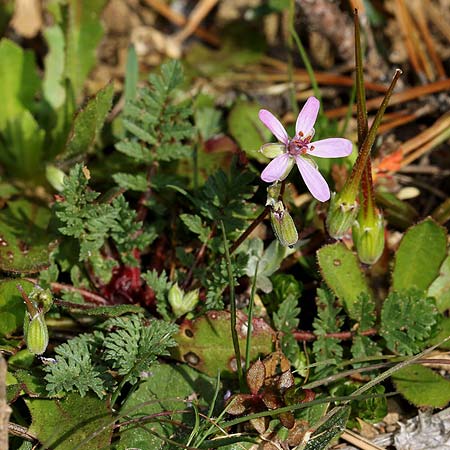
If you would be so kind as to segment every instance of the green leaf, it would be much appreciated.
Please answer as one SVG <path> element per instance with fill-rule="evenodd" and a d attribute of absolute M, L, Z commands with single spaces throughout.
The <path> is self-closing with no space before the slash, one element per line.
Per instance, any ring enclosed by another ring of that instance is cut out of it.
<path fill-rule="evenodd" d="M 273 240 L 268 247 L 264 249 L 264 244 L 262 240 L 258 238 L 255 238 L 245 241 L 238 250 L 239 253 L 243 253 L 249 255 L 247 266 L 245 270 L 248 277 L 253 278 L 255 271 L 257 262 L 258 264 L 258 269 L 256 283 L 256 288 L 261 289 L 264 293 L 268 293 L 272 292 L 273 286 L 272 282 L 270 278 L 280 267 L 282 261 L 295 251 L 295 249 L 282 246 L 277 239 Z"/>
<path fill-rule="evenodd" d="M 102 129 L 108 114 L 111 108 L 114 91 L 112 83 L 108 83 L 105 87 L 98 91 L 76 115 L 73 123 L 72 128 L 67 144 L 66 149 L 62 156 L 65 158 L 71 158 L 74 156 L 86 153 L 92 148 Z"/>
<path fill-rule="evenodd" d="M 355 305 L 361 293 L 367 294 L 371 298 L 371 293 L 364 275 L 361 270 L 356 256 L 342 243 L 338 243 L 327 245 L 318 250 L 317 254 L 318 262 L 323 278 L 339 299 L 352 319 L 358 320 Z"/>
<path fill-rule="evenodd" d="M 28 183 L 33 182 L 34 188 L 37 180 L 41 181 L 43 165 L 42 162 L 44 146 L 45 131 L 42 129 L 33 116 L 28 110 L 24 110 L 19 116 L 10 120 L 5 124 L 0 141 L 0 161 L 5 167 L 9 176 L 13 177 L 22 178 Z"/>
<path fill-rule="evenodd" d="M 345 428 L 351 409 L 349 406 L 339 406 L 341 407 L 336 407 L 329 412 L 321 422 L 321 423 L 310 437 L 305 446 L 300 448 L 303 450 L 324 450 L 329 448 L 330 444 L 341 435 Z"/>
<path fill-rule="evenodd" d="M 66 47 L 66 60 L 65 75 L 72 83 L 77 98 L 80 95 L 85 81 L 97 60 L 96 49 L 103 35 L 103 28 L 100 18 L 100 14 L 107 0 L 68 0 L 67 5 L 65 21 Z"/>
<path fill-rule="evenodd" d="M 230 326 L 230 313 L 226 311 L 209 311 L 204 315 L 192 321 L 184 321 L 180 326 L 179 333 L 175 336 L 178 346 L 172 350 L 173 356 L 179 360 L 188 363 L 195 368 L 211 376 L 217 376 L 218 370 L 223 375 L 230 375 L 234 373 L 235 361 Z M 253 320 L 252 335 L 250 357 L 252 361 L 260 355 L 266 355 L 271 352 L 274 332 L 263 320 L 258 318 Z M 241 355 L 245 354 L 247 327 L 247 316 L 239 312 L 237 318 L 237 330 Z"/>
<path fill-rule="evenodd" d="M 428 289 L 431 284 L 439 274 L 439 269 L 446 255 L 447 249 L 447 242 L 445 229 L 437 224 L 433 219 L 428 218 L 408 230 L 405 234 L 396 253 L 392 278 L 392 289 L 397 290 L 406 289 L 415 286 L 417 289 L 424 290 Z"/>
<path fill-rule="evenodd" d="M 411 289 L 391 292 L 384 302 L 381 313 L 381 323 L 380 334 L 386 341 L 387 347 L 393 352 L 402 354 L 411 355 L 420 351 L 427 346 L 427 341 L 435 330 L 439 317 L 436 307 L 434 298 L 428 297 L 422 292 L 413 288 Z"/>
<path fill-rule="evenodd" d="M 136 97 L 137 87 L 139 75 L 139 65 L 137 56 L 135 48 L 133 44 L 131 44 L 128 49 L 127 55 L 127 59 L 125 71 L 125 80 L 124 91 L 125 103 L 134 100 Z"/>
<path fill-rule="evenodd" d="M 335 299 L 333 294 L 328 289 L 317 289 L 318 296 L 316 300 L 318 312 L 316 317 L 313 323 L 313 327 L 318 338 L 313 344 L 313 351 L 317 362 L 324 361 L 332 361 L 337 365 L 342 359 L 343 349 L 340 343 L 335 339 L 325 336 L 326 334 L 339 332 L 343 322 L 342 318 L 339 314 L 342 309 L 335 306 Z M 323 376 L 332 372 L 335 369 L 329 364 L 319 366 L 317 372 Z"/>
<path fill-rule="evenodd" d="M 432 337 L 428 343 L 428 345 L 435 345 L 440 343 L 450 335 L 450 317 L 444 317 L 439 324 L 437 333 Z M 439 348 L 446 350 L 450 350 L 450 342 L 448 341 L 441 344 Z"/>
<path fill-rule="evenodd" d="M 180 218 L 190 231 L 198 235 L 201 242 L 206 242 L 210 234 L 210 228 L 206 226 L 202 223 L 202 219 L 197 215 L 187 214 L 180 214 Z"/>
<path fill-rule="evenodd" d="M 0 61 L 2 62 L 0 66 L 0 96 L 2 99 L 2 106 L 0 109 L 0 130 L 4 130 L 8 123 L 13 124 L 16 119 L 27 110 L 33 110 L 34 100 L 35 95 L 40 86 L 40 80 L 38 76 L 34 59 L 34 55 L 32 51 L 25 51 L 18 45 L 7 39 L 0 40 Z"/>
<path fill-rule="evenodd" d="M 262 155 L 259 150 L 262 145 L 270 141 L 271 134 L 259 119 L 258 114 L 260 107 L 258 104 L 242 101 L 238 101 L 231 110 L 228 119 L 228 127 L 231 134 L 237 141 L 242 149 L 246 152 L 249 157 L 263 163 L 267 162 L 267 158 Z"/>
<path fill-rule="evenodd" d="M 19 279 L 15 280 L 4 280 L 0 282 L 0 336 L 9 336 L 17 330 L 22 328 L 26 309 L 24 303 L 22 296 L 17 288 L 17 284 L 21 284 L 25 292 L 28 294 L 33 290 L 34 284 L 28 281 Z"/>
<path fill-rule="evenodd" d="M 50 247 L 54 246 L 54 241 L 52 244 L 51 236 L 47 230 L 47 226 L 50 218 L 50 211 L 46 208 L 31 203 L 26 200 L 17 200 L 8 203 L 8 207 L 0 211 L 0 269 L 7 272 L 26 273 L 35 273 L 49 266 L 49 257 Z"/>
<path fill-rule="evenodd" d="M 301 295 L 303 289 L 303 285 L 295 279 L 294 275 L 277 274 L 272 277 L 272 281 L 274 284 L 274 288 L 272 296 L 278 304 L 278 311 L 273 314 L 273 322 L 277 330 L 287 333 L 298 327 L 299 321 L 298 316 L 300 313 L 300 308 L 298 305 Z"/>
<path fill-rule="evenodd" d="M 141 277 L 154 292 L 157 302 L 157 310 L 165 320 L 169 321 L 170 317 L 168 312 L 169 310 L 168 299 L 167 295 L 170 288 L 172 284 L 168 279 L 167 275 L 163 272 L 159 275 L 155 269 L 153 270 L 142 274 Z"/>
<path fill-rule="evenodd" d="M 450 381 L 440 376 L 430 368 L 419 365 L 413 364 L 397 371 L 391 377 L 398 391 L 410 402 L 419 407 L 427 407 L 444 408 L 450 401 Z"/>
<path fill-rule="evenodd" d="M 144 326 L 140 316 L 134 315 L 124 317 L 110 319 L 105 326 L 111 330 L 107 334 L 104 340 L 104 359 L 110 362 L 113 368 L 117 370 L 120 375 L 124 376 L 129 383 L 135 384 L 142 375 L 142 373 L 148 371 L 156 363 L 159 356 L 169 356 L 168 349 L 177 345 L 171 336 L 178 330 L 177 325 L 165 322 L 161 320 L 154 320 Z"/>
<path fill-rule="evenodd" d="M 91 390 L 96 393 L 99 398 L 103 397 L 105 393 L 104 388 L 104 381 L 102 378 L 101 368 L 93 362 L 90 354 L 95 344 L 95 337 L 92 335 L 84 334 L 70 340 L 58 346 L 55 351 L 55 355 L 56 363 L 46 365 L 42 368 L 47 374 L 45 378 L 47 382 L 47 390 L 52 396 L 61 392 L 77 392 L 82 398 Z"/>
<path fill-rule="evenodd" d="M 354 318 L 359 324 L 358 328 L 358 332 L 367 330 L 371 328 L 375 325 L 376 318 L 375 307 L 376 306 L 374 300 L 367 295 L 367 293 L 362 293 L 358 298 L 358 299 L 354 306 Z"/>
<path fill-rule="evenodd" d="M 443 312 L 450 308 L 450 256 L 447 256 L 443 262 L 440 268 L 438 277 L 434 280 L 428 289 L 428 295 L 435 297 L 436 301 L 436 305 L 439 311 Z"/>
<path fill-rule="evenodd" d="M 154 419 L 147 424 L 135 426 L 127 426 L 121 431 L 118 449 L 123 450 L 137 447 L 141 450 L 160 450 L 168 448 L 166 443 L 147 430 L 148 427 L 154 432 L 166 438 L 176 439 L 176 435 L 184 430 L 175 423 L 179 421 L 186 425 L 194 425 L 194 413 L 179 413 L 177 410 L 186 410 L 189 406 L 182 400 L 190 398 L 195 395 L 199 404 L 209 407 L 214 397 L 214 388 L 215 380 L 205 376 L 185 365 L 164 365 L 154 367 L 148 379 L 140 384 L 138 388 L 130 395 L 122 407 L 120 413 L 126 414 L 127 418 L 137 418 L 154 415 Z M 158 414 L 165 411 L 171 411 L 170 420 L 158 420 Z M 187 435 L 182 441 L 185 443 Z"/>
<path fill-rule="evenodd" d="M 58 109 L 65 101 L 66 95 L 63 76 L 64 76 L 65 48 L 64 35 L 61 27 L 57 25 L 53 25 L 53 26 L 45 28 L 43 32 L 48 48 L 48 52 L 45 58 L 45 73 L 43 83 L 43 89 L 44 97 L 54 109 Z"/>
<path fill-rule="evenodd" d="M 29 432 L 36 436 L 44 448 L 50 448 L 54 450 L 73 450 L 76 446 L 77 450 L 100 450 L 109 447 L 112 434 L 112 428 L 106 425 L 111 422 L 111 414 L 105 402 L 91 396 L 82 398 L 76 394 L 71 394 L 62 400 L 39 399 L 27 399 L 26 402 L 32 417 L 32 422 Z"/>

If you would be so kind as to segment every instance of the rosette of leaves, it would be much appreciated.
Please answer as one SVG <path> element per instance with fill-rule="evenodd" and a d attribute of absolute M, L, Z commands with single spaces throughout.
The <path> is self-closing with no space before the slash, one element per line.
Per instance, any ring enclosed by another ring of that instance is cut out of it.
<path fill-rule="evenodd" d="M 232 396 L 228 402 L 227 412 L 232 415 L 250 414 L 273 410 L 293 404 L 314 400 L 314 394 L 308 390 L 301 392 L 296 390 L 294 377 L 290 369 L 291 365 L 288 359 L 280 352 L 274 352 L 262 360 L 258 360 L 251 365 L 245 376 L 250 393 L 243 393 Z M 303 435 L 300 430 L 306 431 L 305 423 L 297 420 L 292 412 L 288 411 L 280 414 L 274 414 L 274 418 L 279 419 L 280 425 L 289 431 L 287 439 L 293 445 L 299 444 Z M 266 432 L 269 426 L 270 417 L 251 418 L 250 423 L 255 430 L 261 434 Z"/>

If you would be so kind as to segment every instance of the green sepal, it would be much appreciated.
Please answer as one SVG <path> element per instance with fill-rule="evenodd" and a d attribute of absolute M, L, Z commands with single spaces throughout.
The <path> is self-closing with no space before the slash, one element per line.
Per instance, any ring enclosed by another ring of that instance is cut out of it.
<path fill-rule="evenodd" d="M 282 202 L 278 201 L 271 209 L 270 215 L 272 227 L 275 234 L 281 245 L 286 247 L 290 247 L 294 245 L 298 240 L 298 233 L 293 220 L 289 213 L 285 208 Z"/>

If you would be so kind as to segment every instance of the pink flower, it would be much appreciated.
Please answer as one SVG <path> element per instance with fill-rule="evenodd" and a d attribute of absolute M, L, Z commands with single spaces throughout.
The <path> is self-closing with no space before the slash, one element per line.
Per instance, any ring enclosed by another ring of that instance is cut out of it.
<path fill-rule="evenodd" d="M 296 134 L 294 138 L 290 139 L 284 127 L 274 115 L 268 111 L 263 109 L 259 111 L 259 118 L 269 130 L 273 133 L 280 143 L 276 144 L 271 143 L 263 145 L 261 149 L 262 153 L 273 159 L 262 172 L 261 177 L 263 181 L 271 183 L 283 180 L 288 176 L 295 162 L 307 187 L 315 198 L 323 202 L 330 198 L 330 191 L 326 181 L 318 170 L 316 165 L 310 155 L 318 157 L 331 158 L 344 157 L 350 155 L 352 151 L 352 142 L 343 138 L 332 138 L 321 140 L 311 143 L 314 133 L 314 126 L 320 106 L 318 99 L 314 97 L 309 97 L 299 114 L 296 123 Z"/>

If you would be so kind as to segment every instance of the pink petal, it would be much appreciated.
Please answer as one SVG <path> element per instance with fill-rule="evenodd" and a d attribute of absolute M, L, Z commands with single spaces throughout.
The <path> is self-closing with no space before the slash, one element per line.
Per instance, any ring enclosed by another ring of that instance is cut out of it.
<path fill-rule="evenodd" d="M 318 112 L 320 107 L 320 103 L 318 99 L 314 97 L 309 97 L 299 114 L 297 118 L 296 125 L 296 132 L 297 136 L 300 132 L 305 136 L 309 135 L 313 129 L 315 123 L 317 118 Z"/>
<path fill-rule="evenodd" d="M 300 157 L 296 157 L 296 161 L 298 168 L 305 183 L 307 187 L 313 196 L 318 200 L 324 202 L 330 199 L 330 191 L 326 181 L 317 169 L 309 162 L 306 159 L 299 156 Z"/>
<path fill-rule="evenodd" d="M 289 137 L 284 127 L 279 121 L 272 113 L 267 110 L 261 109 L 259 112 L 259 118 L 263 123 L 273 134 L 279 141 L 287 145 L 289 141 Z"/>
<path fill-rule="evenodd" d="M 345 157 L 351 154 L 352 150 L 352 142 L 347 139 L 341 138 L 329 138 L 327 139 L 321 140 L 311 143 L 308 147 L 307 153 L 313 156 L 329 158 Z"/>
<path fill-rule="evenodd" d="M 269 183 L 284 179 L 288 174 L 288 169 L 292 168 L 293 164 L 293 158 L 286 153 L 277 157 L 270 162 L 263 171 L 261 175 L 262 180 Z"/>

